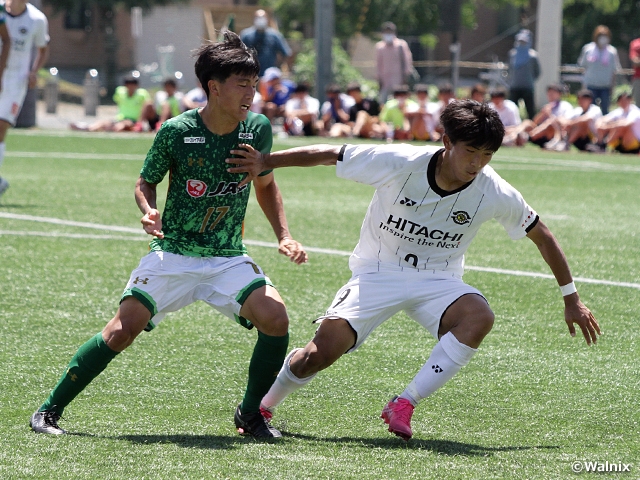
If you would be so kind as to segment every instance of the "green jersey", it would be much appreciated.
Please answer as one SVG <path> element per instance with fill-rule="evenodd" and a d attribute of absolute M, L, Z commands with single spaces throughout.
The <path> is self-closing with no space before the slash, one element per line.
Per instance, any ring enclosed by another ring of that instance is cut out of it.
<path fill-rule="evenodd" d="M 141 171 L 142 178 L 149 183 L 158 184 L 169 171 L 169 183 L 165 207 L 162 215 L 163 239 L 154 238 L 151 242 L 151 249 L 189 256 L 209 256 L 229 257 L 242 255 L 247 252 L 242 240 L 244 218 L 250 193 L 250 184 L 237 188 L 244 175 L 227 173 L 228 165 L 225 160 L 231 157 L 230 150 L 236 149 L 239 143 L 245 143 L 264 153 L 268 153 L 272 146 L 272 132 L 270 122 L 265 116 L 249 112 L 247 118 L 231 133 L 221 136 L 212 133 L 205 125 L 197 109 L 193 109 L 169 120 L 162 125 L 148 153 Z"/>

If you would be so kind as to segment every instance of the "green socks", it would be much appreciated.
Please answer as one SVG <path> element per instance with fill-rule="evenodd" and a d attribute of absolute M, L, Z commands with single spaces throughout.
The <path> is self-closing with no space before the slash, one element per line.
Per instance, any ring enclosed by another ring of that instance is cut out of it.
<path fill-rule="evenodd" d="M 258 332 L 258 339 L 255 346 L 249 367 L 248 383 L 241 409 L 242 413 L 249 413 L 259 411 L 260 403 L 265 394 L 267 393 L 274 382 L 282 366 L 287 353 L 289 337 L 288 333 L 284 336 L 271 336 Z"/>
<path fill-rule="evenodd" d="M 52 410 L 61 415 L 65 407 L 99 374 L 106 368 L 108 364 L 118 353 L 109 348 L 103 339 L 102 334 L 98 333 L 83 345 L 79 349 L 71 360 L 66 371 L 52 391 L 44 404 L 40 407 L 39 411 Z"/>

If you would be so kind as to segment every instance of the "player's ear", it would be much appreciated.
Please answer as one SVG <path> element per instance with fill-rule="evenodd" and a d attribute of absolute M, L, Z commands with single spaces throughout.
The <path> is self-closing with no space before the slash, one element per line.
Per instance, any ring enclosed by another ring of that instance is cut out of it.
<path fill-rule="evenodd" d="M 449 150 L 452 148 L 453 144 L 447 134 L 443 134 L 442 139 L 445 149 Z"/>
<path fill-rule="evenodd" d="M 215 95 L 219 95 L 219 91 L 217 82 L 214 80 L 210 80 L 207 82 L 207 86 L 209 91 L 209 96 Z"/>

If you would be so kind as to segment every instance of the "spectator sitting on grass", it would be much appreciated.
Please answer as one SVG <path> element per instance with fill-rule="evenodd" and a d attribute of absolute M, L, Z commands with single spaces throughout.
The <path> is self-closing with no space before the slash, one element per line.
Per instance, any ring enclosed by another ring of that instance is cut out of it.
<path fill-rule="evenodd" d="M 117 87 L 112 99 L 118 107 L 118 113 L 113 121 L 109 120 L 96 122 L 92 124 L 78 123 L 71 123 L 69 127 L 73 130 L 97 132 L 95 131 L 111 131 L 116 132 L 129 131 L 133 131 L 137 123 L 141 124 L 145 120 L 143 116 L 143 108 L 151 99 L 147 90 L 143 88 L 139 88 L 139 80 L 134 76 L 126 76 L 122 86 Z"/>

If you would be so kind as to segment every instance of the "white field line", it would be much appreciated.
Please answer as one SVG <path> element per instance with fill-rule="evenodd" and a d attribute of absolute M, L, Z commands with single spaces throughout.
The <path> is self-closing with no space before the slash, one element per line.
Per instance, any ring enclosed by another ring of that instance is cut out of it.
<path fill-rule="evenodd" d="M 614 173 L 624 172 L 629 173 L 640 173 L 640 165 L 632 164 L 614 164 L 589 160 L 574 160 L 546 157 L 526 158 L 512 157 L 501 152 L 494 157 L 493 163 L 498 169 L 521 170 L 562 170 L 585 171 L 596 171 Z M 42 152 L 6 151 L 5 157 L 28 158 L 39 158 L 54 159 L 61 158 L 83 160 L 116 160 L 143 161 L 146 154 L 130 154 L 59 152 Z M 130 134 L 112 134 L 114 138 L 131 138 Z M 61 136 L 69 136 L 70 132 L 55 132 L 50 135 Z M 100 132 L 99 137 L 105 138 L 105 132 Z M 297 146 L 298 142 L 288 142 L 293 146 Z M 85 133 L 78 136 L 86 137 L 90 135 Z"/>
<path fill-rule="evenodd" d="M 51 232 L 18 231 L 0 230 L 0 237 L 4 235 L 29 236 L 58 237 L 81 239 L 106 239 L 139 241 L 148 240 L 148 236 L 141 233 L 139 228 L 124 227 L 72 221 L 52 218 L 0 212 L 0 218 L 4 218 L 18 220 L 86 228 L 108 231 L 136 234 L 136 236 L 117 236 L 105 234 L 97 235 Z M 553 275 L 541 273 L 476 266 L 465 265 L 465 270 L 538 278 L 553 279 Z M 581 277 L 573 277 L 576 282 L 640 289 L 640 283 L 619 282 Z M 346 251 L 305 246 L 305 250 L 309 252 L 332 255 L 347 256 L 351 255 L 351 251 Z M 244 244 L 270 248 L 278 248 L 276 243 L 245 239 Z"/>

